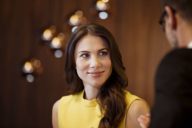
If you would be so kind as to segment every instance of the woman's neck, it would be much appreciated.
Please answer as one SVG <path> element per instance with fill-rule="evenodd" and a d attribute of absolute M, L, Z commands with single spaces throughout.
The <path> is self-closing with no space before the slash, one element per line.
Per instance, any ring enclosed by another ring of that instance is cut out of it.
<path fill-rule="evenodd" d="M 88 100 L 91 100 L 96 98 L 98 94 L 100 89 L 92 87 L 93 86 L 86 85 L 88 86 L 84 85 L 84 98 Z"/>

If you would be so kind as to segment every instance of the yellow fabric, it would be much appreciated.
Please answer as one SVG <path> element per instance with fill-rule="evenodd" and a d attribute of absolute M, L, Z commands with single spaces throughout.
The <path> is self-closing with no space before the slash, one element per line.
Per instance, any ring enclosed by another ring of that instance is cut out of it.
<path fill-rule="evenodd" d="M 99 104 L 98 104 L 96 99 L 92 100 L 87 100 L 83 98 L 83 92 L 80 93 L 76 95 L 71 95 L 62 97 L 59 101 L 58 112 L 58 128 L 98 128 L 99 122 L 103 115 L 102 114 L 99 107 Z M 126 91 L 126 96 L 127 108 L 129 108 L 130 104 L 135 100 L 140 98 L 136 96 L 131 94 L 130 92 Z M 125 118 L 121 123 L 120 127 L 118 128 L 124 128 L 125 124 Z"/>

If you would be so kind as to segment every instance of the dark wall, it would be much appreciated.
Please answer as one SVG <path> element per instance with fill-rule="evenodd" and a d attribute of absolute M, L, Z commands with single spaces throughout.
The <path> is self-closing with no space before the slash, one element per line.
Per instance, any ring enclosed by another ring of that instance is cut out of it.
<path fill-rule="evenodd" d="M 145 1 L 141 0 L 110 0 L 110 17 L 107 21 L 102 21 L 98 19 L 93 11 L 93 1 L 87 0 L 0 0 L 0 7 L 0 72 L 0 128 L 47 128 L 51 127 L 51 111 L 53 103 L 63 95 L 64 95 L 66 86 L 64 78 L 64 58 L 56 59 L 50 50 L 46 45 L 43 45 L 40 39 L 40 33 L 43 27 L 50 24 L 55 24 L 59 31 L 64 31 L 67 17 L 70 13 L 77 9 L 82 9 L 85 13 L 86 16 L 90 21 L 97 22 L 104 25 L 111 30 L 117 40 L 123 56 L 123 60 L 127 70 L 126 70 L 129 80 L 129 85 L 128 89 L 134 93 L 146 99 L 149 104 L 152 105 L 153 99 L 153 81 L 156 68 L 161 58 L 170 49 L 167 42 L 157 23 L 160 13 L 160 6 L 158 1 L 150 0 Z M 43 65 L 44 69 L 43 73 L 35 79 L 35 83 L 27 83 L 21 74 L 21 64 L 27 57 L 34 57 L 40 59 Z"/>

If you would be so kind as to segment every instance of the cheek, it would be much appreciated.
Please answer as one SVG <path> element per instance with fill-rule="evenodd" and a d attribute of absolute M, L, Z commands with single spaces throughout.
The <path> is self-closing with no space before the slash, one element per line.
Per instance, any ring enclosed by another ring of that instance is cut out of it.
<path fill-rule="evenodd" d="M 112 66 L 111 59 L 109 57 L 106 62 L 108 66 Z"/>
<path fill-rule="evenodd" d="M 107 61 L 106 59 L 105 66 L 105 67 L 109 69 L 110 70 L 112 70 L 112 64 L 110 59 L 108 59 Z"/>
<path fill-rule="evenodd" d="M 80 61 L 76 61 L 76 69 L 78 74 L 79 74 L 86 70 L 87 68 L 87 64 L 84 62 Z"/>
<path fill-rule="evenodd" d="M 83 73 L 83 67 L 78 63 L 76 63 L 76 71 L 79 78 L 82 79 Z"/>

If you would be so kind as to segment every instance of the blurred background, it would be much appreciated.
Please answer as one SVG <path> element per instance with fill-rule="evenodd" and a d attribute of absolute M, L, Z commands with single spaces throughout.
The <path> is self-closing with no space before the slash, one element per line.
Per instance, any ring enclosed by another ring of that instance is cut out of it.
<path fill-rule="evenodd" d="M 72 31 L 77 25 L 89 22 L 96 22 L 105 26 L 112 32 L 118 44 L 123 56 L 123 60 L 129 80 L 129 85 L 128 90 L 143 98 L 148 102 L 150 106 L 153 104 L 154 88 L 154 77 L 156 69 L 160 60 L 170 48 L 166 39 L 158 24 L 159 17 L 161 12 L 159 0 L 72 0 L 0 0 L 0 72 L 0 128 L 51 128 L 51 113 L 53 103 L 65 94 L 66 86 L 64 78 L 64 59 L 63 54 L 65 45 L 68 38 Z"/>

